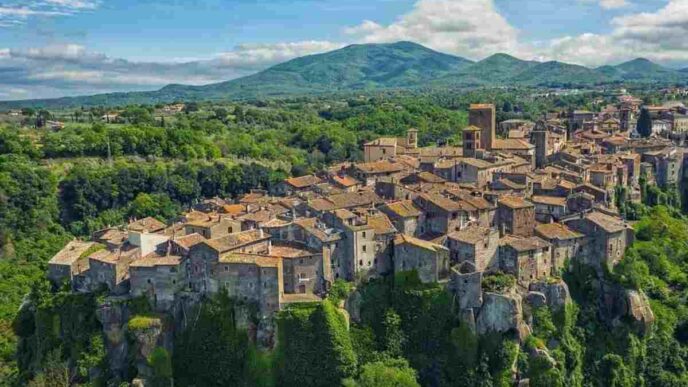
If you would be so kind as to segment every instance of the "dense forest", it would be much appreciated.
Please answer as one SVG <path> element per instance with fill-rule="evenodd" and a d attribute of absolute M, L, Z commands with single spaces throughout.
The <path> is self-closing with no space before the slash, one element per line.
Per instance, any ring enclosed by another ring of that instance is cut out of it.
<path fill-rule="evenodd" d="M 57 132 L 34 127 L 36 112 L 26 112 L 24 125 L 3 125 L 0 133 L 0 384 L 41 386 L 108 385 L 107 358 L 95 309 L 101 295 L 76 295 L 50 289 L 43 275 L 47 260 L 69 240 L 133 217 L 154 216 L 162 220 L 172 220 L 184 209 L 208 196 L 232 197 L 256 188 L 269 188 L 287 176 L 312 172 L 337 162 L 361 159 L 361 144 L 379 135 L 403 135 L 410 126 L 419 128 L 421 145 L 460 141 L 458 131 L 466 122 L 466 109 L 469 103 L 491 100 L 499 106 L 499 118 L 535 119 L 552 109 L 599 108 L 598 94 L 534 97 L 528 91 L 482 90 L 460 95 L 439 93 L 418 95 L 389 94 L 341 99 L 299 99 L 231 104 L 204 103 L 170 117 L 157 117 L 154 106 L 124 106 L 125 123 L 97 123 L 100 111 L 42 113 L 68 118 L 66 128 Z M 454 315 L 451 296 L 439 285 L 423 285 L 412 275 L 371 281 L 357 286 L 337 281 L 328 301 L 287 309 L 278 315 L 278 348 L 263 353 L 250 342 L 233 315 L 235 301 L 221 294 L 200 306 L 198 324 L 175 337 L 175 353 L 155 350 L 147 360 L 157 386 L 181 385 L 292 386 L 508 386 L 515 368 L 535 386 L 688 386 L 688 310 L 685 305 L 688 280 L 688 223 L 674 194 L 650 190 L 643 205 L 619 206 L 637 219 L 636 240 L 621 263 L 603 281 L 647 293 L 657 319 L 648 332 L 627 321 L 615 321 L 612 327 L 599 314 L 600 282 L 588 268 L 573 264 L 562 276 L 570 288 L 573 302 L 558 310 L 539 308 L 530 311 L 534 332 L 522 347 L 510 334 L 476 336 Z M 361 324 L 349 324 L 337 308 L 354 291 L 360 300 Z M 129 322 L 131 332 L 158 324 L 145 305 L 131 305 L 137 316 Z M 492 286 L 513 287 L 509 278 L 496 278 Z M 32 313 L 16 313 L 23 302 L 33 306 Z"/>

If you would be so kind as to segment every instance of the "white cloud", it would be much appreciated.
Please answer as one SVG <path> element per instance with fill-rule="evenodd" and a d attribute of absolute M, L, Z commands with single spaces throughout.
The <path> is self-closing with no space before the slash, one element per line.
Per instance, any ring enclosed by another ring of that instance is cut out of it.
<path fill-rule="evenodd" d="M 221 53 L 209 59 L 180 62 L 133 62 L 125 59 L 109 57 L 101 53 L 90 51 L 84 46 L 74 44 L 56 45 L 23 49 L 0 49 L 0 89 L 17 88 L 29 90 L 31 98 L 43 98 L 67 95 L 78 95 L 117 91 L 152 90 L 171 83 L 179 83 L 197 85 L 225 81 L 257 72 L 277 63 L 301 56 L 329 51 L 341 47 L 341 44 L 324 41 L 305 41 L 297 42 L 266 44 L 246 44 L 237 46 L 234 50 Z M 0 95 L 0 99 L 20 98 L 16 92 L 11 95 Z"/>
<path fill-rule="evenodd" d="M 540 54 L 556 59 L 593 66 L 623 61 L 639 57 L 645 57 L 652 60 L 670 64 L 688 61 L 688 0 L 670 0 L 667 4 L 657 11 L 631 14 L 616 17 L 611 20 L 612 30 L 609 34 L 584 34 L 576 36 L 569 36 L 553 40 L 540 49 Z"/>
<path fill-rule="evenodd" d="M 242 68 L 252 68 L 265 66 L 271 64 L 275 64 L 301 56 L 315 54 L 333 50 L 342 47 L 342 44 L 325 41 L 303 41 L 301 42 L 280 43 L 272 44 L 247 44 L 239 45 L 232 51 L 219 54 L 218 59 L 219 63 L 223 66 Z"/>
<path fill-rule="evenodd" d="M 415 3 L 413 10 L 386 26 L 367 20 L 356 26 L 346 28 L 344 32 L 365 43 L 393 42 L 403 40 L 411 40 L 425 45 L 434 49 L 472 58 L 480 58 L 498 52 L 518 52 L 522 50 L 517 41 L 518 31 L 501 15 L 497 11 L 492 0 L 420 0 Z"/>
<path fill-rule="evenodd" d="M 29 18 L 67 16 L 83 12 L 95 10 L 100 4 L 99 0 L 11 0 L 0 3 L 0 28 L 10 28 L 24 24 Z"/>
<path fill-rule="evenodd" d="M 628 6 L 628 3 L 624 0 L 600 0 L 600 6 L 605 9 L 613 9 L 622 8 Z"/>
<path fill-rule="evenodd" d="M 45 2 L 51 4 L 67 8 L 80 9 L 94 9 L 100 4 L 96 1 L 71 0 L 70 0 L 45 0 Z"/>
<path fill-rule="evenodd" d="M 579 2 L 586 3 L 596 3 L 602 8 L 607 10 L 623 8 L 629 6 L 629 2 L 625 0 L 579 0 Z"/>

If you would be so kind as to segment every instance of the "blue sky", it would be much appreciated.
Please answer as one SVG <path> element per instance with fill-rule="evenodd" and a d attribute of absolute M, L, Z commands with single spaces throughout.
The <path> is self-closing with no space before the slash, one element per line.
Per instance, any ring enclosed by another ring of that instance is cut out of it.
<path fill-rule="evenodd" d="M 247 75 L 293 57 L 335 49 L 351 43 L 371 43 L 411 40 L 443 52 L 478 60 L 497 52 L 506 52 L 525 59 L 559 60 L 591 66 L 614 63 L 642 56 L 673 67 L 688 66 L 688 0 L 331 0 L 211 0 L 205 1 L 159 0 L 0 0 L 0 99 L 40 98 L 114 91 L 155 89 L 168 83 L 204 84 Z"/>

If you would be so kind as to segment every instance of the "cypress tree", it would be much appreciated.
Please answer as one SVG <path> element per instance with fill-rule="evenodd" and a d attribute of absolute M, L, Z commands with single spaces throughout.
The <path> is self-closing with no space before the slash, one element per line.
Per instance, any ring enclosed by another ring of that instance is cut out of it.
<path fill-rule="evenodd" d="M 649 137 L 652 133 L 652 119 L 649 112 L 645 107 L 641 111 L 637 124 L 636 131 L 643 137 Z"/>

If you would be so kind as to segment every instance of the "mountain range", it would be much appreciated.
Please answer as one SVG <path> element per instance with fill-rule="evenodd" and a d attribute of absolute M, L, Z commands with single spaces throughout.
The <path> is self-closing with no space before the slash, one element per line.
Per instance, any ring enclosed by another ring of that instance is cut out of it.
<path fill-rule="evenodd" d="M 11 101 L 0 102 L 0 108 L 35 107 L 56 108 L 78 106 L 122 105 L 136 103 L 165 103 L 174 101 L 251 99 L 325 93 L 405 88 L 482 87 L 501 86 L 584 87 L 599 85 L 630 83 L 642 83 L 664 85 L 688 83 L 688 69 L 674 70 L 641 58 L 613 66 L 609 65 L 594 68 L 554 61 L 542 62 L 522 60 L 509 55 L 500 53 L 476 62 L 463 58 L 438 52 L 413 42 L 398 42 L 387 44 L 356 44 L 326 53 L 300 57 L 274 66 L 252 75 L 224 82 L 200 86 L 172 84 L 155 91 L 100 94 L 92 96 L 37 100 Z"/>

